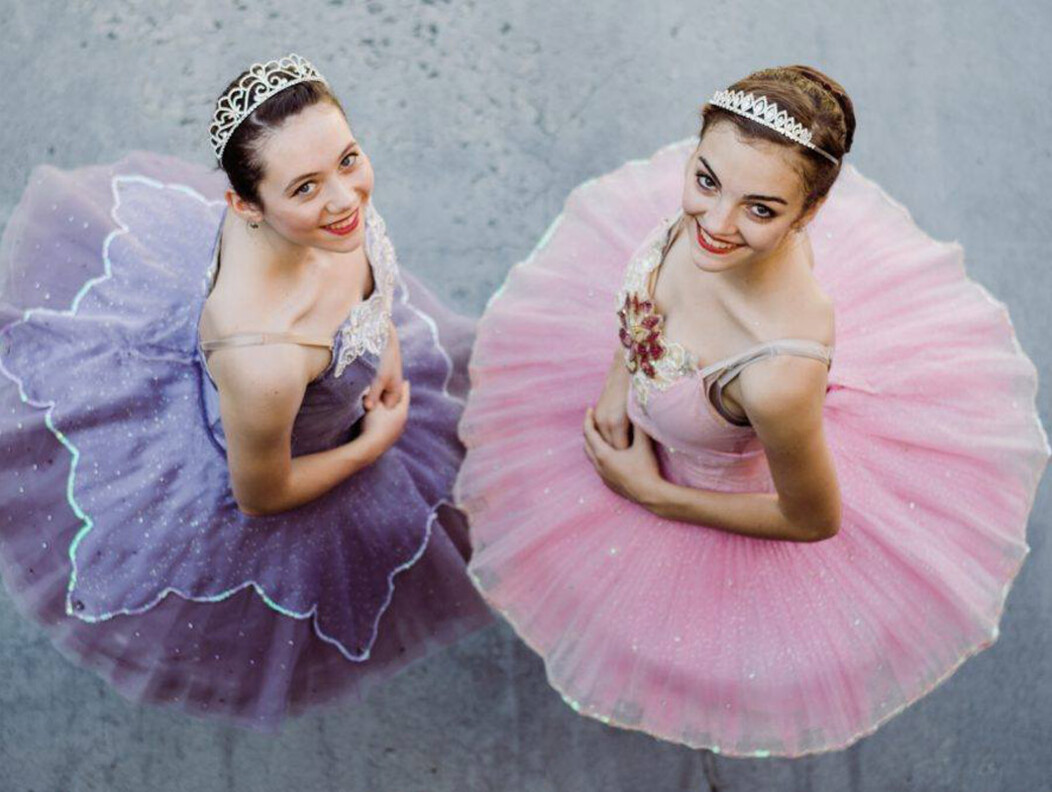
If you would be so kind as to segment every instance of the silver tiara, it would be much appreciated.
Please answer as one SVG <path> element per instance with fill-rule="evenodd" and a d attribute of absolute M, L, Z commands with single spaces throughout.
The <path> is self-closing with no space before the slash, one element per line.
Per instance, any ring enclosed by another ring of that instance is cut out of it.
<path fill-rule="evenodd" d="M 839 160 L 828 152 L 812 144 L 812 132 L 785 111 L 762 95 L 758 97 L 742 91 L 721 90 L 716 92 L 708 104 L 728 110 L 771 129 L 794 141 L 820 154 L 834 164 L 839 164 Z"/>
<path fill-rule="evenodd" d="M 220 162 L 227 143 L 238 126 L 265 101 L 286 88 L 302 82 L 317 81 L 327 85 L 327 81 L 310 62 L 297 54 L 291 53 L 284 57 L 264 63 L 254 63 L 236 84 L 218 100 L 209 131 L 211 142 L 217 158 Z"/>

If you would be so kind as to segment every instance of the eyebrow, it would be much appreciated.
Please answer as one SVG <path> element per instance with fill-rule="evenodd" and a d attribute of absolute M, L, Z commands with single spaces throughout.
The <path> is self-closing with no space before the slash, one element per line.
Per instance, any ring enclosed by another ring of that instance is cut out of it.
<path fill-rule="evenodd" d="M 319 172 L 310 172 L 312 173 L 303 174 L 294 178 L 288 182 L 284 190 L 285 191 L 290 190 L 293 186 L 302 181 L 318 176 Z M 342 151 L 337 160 L 338 161 L 342 160 L 352 148 L 358 147 L 357 141 L 352 140 L 350 144 Z"/>
<path fill-rule="evenodd" d="M 750 194 L 743 197 L 747 200 L 753 200 L 780 203 L 788 207 L 788 203 L 785 199 L 775 196 L 767 196 L 756 194 Z M 699 155 L 699 160 L 709 172 L 713 179 L 719 184 L 721 184 L 713 169 L 703 156 Z"/>

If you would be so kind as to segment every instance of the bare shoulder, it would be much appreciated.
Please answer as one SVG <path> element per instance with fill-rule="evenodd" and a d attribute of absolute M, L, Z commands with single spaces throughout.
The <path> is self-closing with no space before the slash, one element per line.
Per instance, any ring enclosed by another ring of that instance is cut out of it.
<path fill-rule="evenodd" d="M 272 315 L 275 311 L 274 306 L 268 305 L 265 294 L 253 283 L 233 283 L 232 273 L 227 272 L 222 276 L 206 299 L 202 310 L 198 328 L 200 337 L 204 341 L 211 340 L 243 332 L 259 332 L 269 329 L 260 325 L 260 317 Z"/>
<path fill-rule="evenodd" d="M 228 213 L 219 240 L 218 270 L 210 292 L 205 300 L 199 323 L 199 334 L 204 341 L 242 332 L 256 332 L 269 329 L 260 325 L 260 318 L 272 315 L 278 306 L 273 305 L 264 283 L 259 275 L 263 268 L 258 260 L 258 252 L 253 251 L 241 228 Z"/>
<path fill-rule="evenodd" d="M 825 360 L 785 353 L 759 360 L 744 368 L 736 381 L 738 385 L 733 394 L 754 425 L 766 419 L 783 420 L 798 412 L 807 413 L 823 403 L 827 380 L 828 366 Z M 784 319 L 778 322 L 776 330 L 770 330 L 770 340 L 789 339 L 815 342 L 830 348 L 835 344 L 835 318 L 832 300 L 815 284 L 812 288 L 800 289 L 792 294 L 781 307 Z"/>
<path fill-rule="evenodd" d="M 231 422 L 246 429 L 265 433 L 288 428 L 299 409 L 309 378 L 304 354 L 300 348 L 289 344 L 270 344 L 266 345 L 224 348 L 213 351 L 209 358 L 209 368 L 219 390 L 224 422 Z"/>
<path fill-rule="evenodd" d="M 833 300 L 821 287 L 817 280 L 809 276 L 784 297 L 779 312 L 785 317 L 777 337 L 811 340 L 827 346 L 833 346 L 835 341 L 835 313 Z"/>
<path fill-rule="evenodd" d="M 806 319 L 807 327 L 801 337 L 811 339 L 831 347 L 835 345 L 835 310 L 832 298 L 822 290 L 816 281 L 806 298 Z"/>
<path fill-rule="evenodd" d="M 810 412 L 816 406 L 820 409 L 823 402 L 827 384 L 827 366 L 824 361 L 800 356 L 778 355 L 751 364 L 740 375 L 742 405 L 754 424 L 765 419 L 780 420 L 799 414 Z"/>
<path fill-rule="evenodd" d="M 797 331 L 797 337 L 814 340 L 832 347 L 835 342 L 835 313 L 833 300 L 823 289 L 819 281 L 814 275 L 814 261 L 809 237 L 800 251 L 800 261 L 806 269 L 800 280 L 799 287 L 794 293 L 797 305 L 792 306 L 794 316 L 800 325 Z"/>

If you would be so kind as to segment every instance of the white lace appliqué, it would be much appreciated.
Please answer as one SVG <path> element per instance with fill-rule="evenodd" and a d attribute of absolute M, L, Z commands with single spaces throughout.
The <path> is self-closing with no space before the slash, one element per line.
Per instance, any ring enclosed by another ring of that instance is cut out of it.
<path fill-rule="evenodd" d="M 371 295 L 352 309 L 351 313 L 339 332 L 340 337 L 339 350 L 334 372 L 334 377 L 339 377 L 347 367 L 363 354 L 368 353 L 378 356 L 382 354 L 386 346 L 391 325 L 391 307 L 398 274 L 398 267 L 394 249 L 387 235 L 384 221 L 371 203 L 366 206 L 366 252 L 372 267 L 374 279 L 374 289 Z"/>
<path fill-rule="evenodd" d="M 650 239 L 630 261 L 618 298 L 617 308 L 621 326 L 621 341 L 625 349 L 625 364 L 632 375 L 632 383 L 640 406 L 646 407 L 650 389 L 664 390 L 680 378 L 695 371 L 698 364 L 689 352 L 679 344 L 666 340 L 662 332 L 663 318 L 655 310 L 649 288 L 649 282 L 652 272 L 661 263 L 670 228 L 677 218 L 662 223 Z"/>

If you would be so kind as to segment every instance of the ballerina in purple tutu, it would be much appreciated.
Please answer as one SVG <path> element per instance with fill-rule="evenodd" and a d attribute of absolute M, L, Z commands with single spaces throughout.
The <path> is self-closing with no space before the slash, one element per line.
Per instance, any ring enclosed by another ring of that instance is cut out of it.
<path fill-rule="evenodd" d="M 447 501 L 463 452 L 455 432 L 463 401 L 471 323 L 444 310 L 416 281 L 401 272 L 373 198 L 372 165 L 325 80 L 305 59 L 291 55 L 246 70 L 219 98 L 210 134 L 216 155 L 228 179 L 172 158 L 138 153 L 115 165 L 68 172 L 39 168 L 5 232 L 0 262 L 4 272 L 0 320 L 2 499 L 0 560 L 7 589 L 25 612 L 43 623 L 56 645 L 133 700 L 160 703 L 266 730 L 307 706 L 362 691 L 410 662 L 486 623 L 487 613 L 466 579 L 463 523 Z"/>

